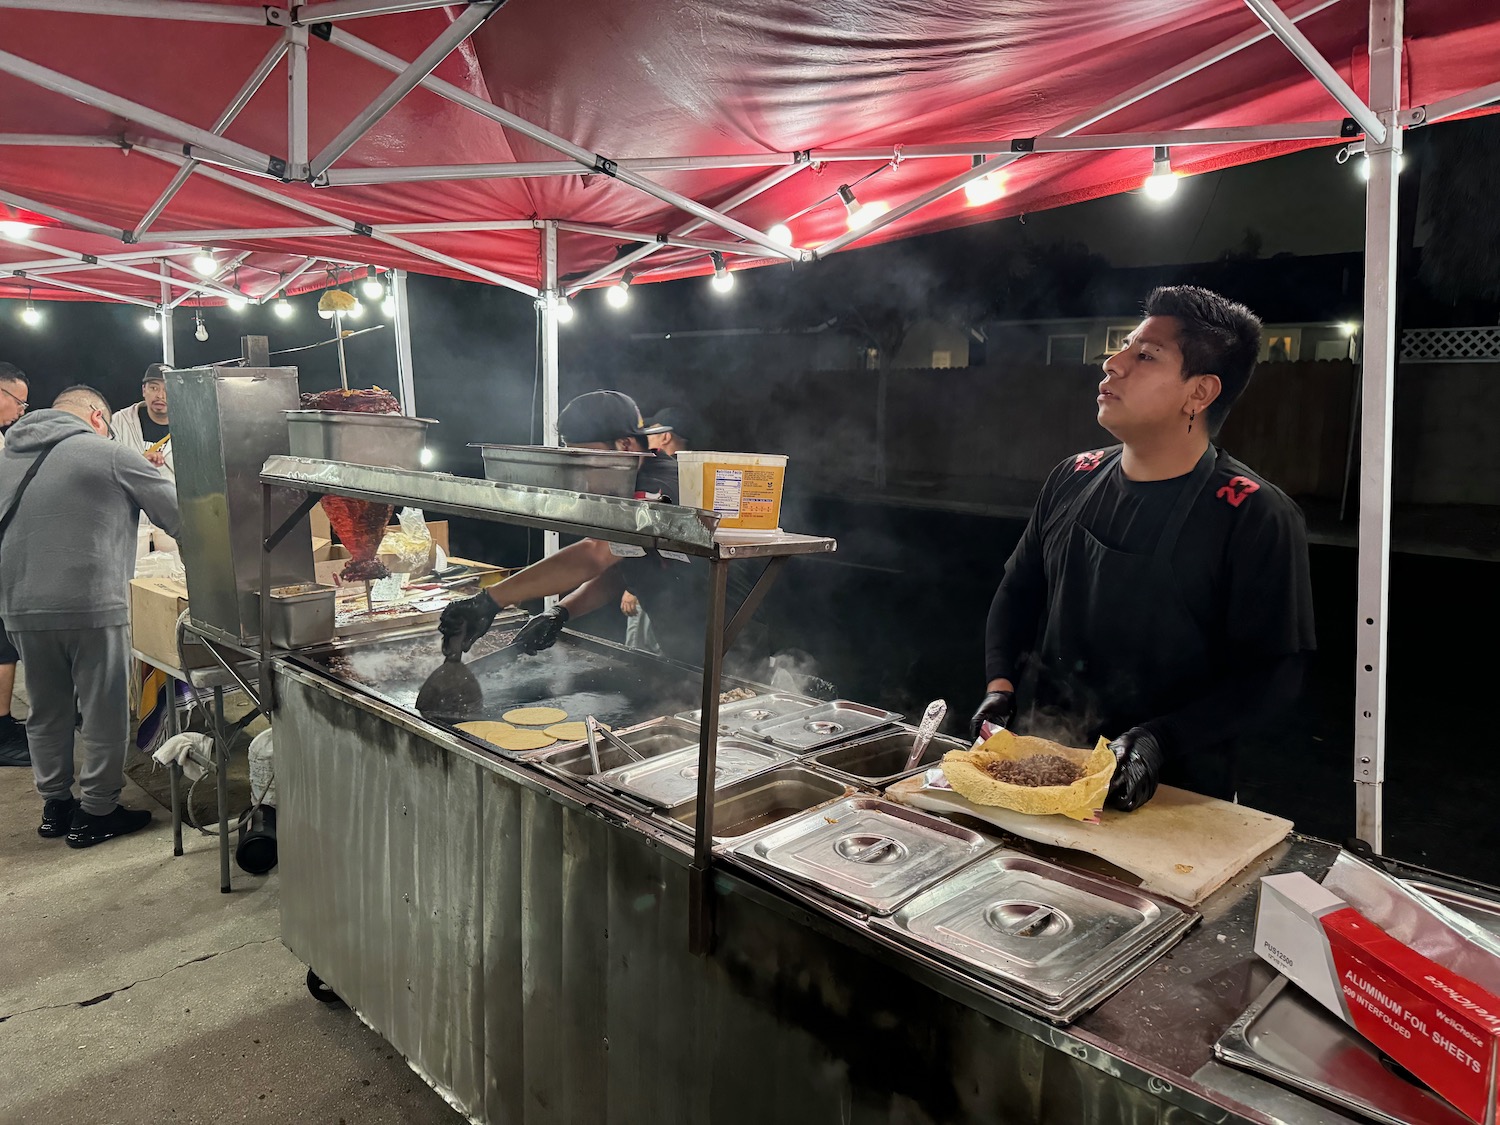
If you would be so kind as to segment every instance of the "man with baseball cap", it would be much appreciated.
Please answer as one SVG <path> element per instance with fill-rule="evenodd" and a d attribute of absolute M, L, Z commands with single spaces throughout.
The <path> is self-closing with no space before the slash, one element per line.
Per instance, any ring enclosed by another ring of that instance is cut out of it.
<path fill-rule="evenodd" d="M 713 449 L 712 443 L 707 425 L 701 417 L 690 408 L 673 406 L 659 410 L 649 424 L 650 430 L 655 431 L 648 439 L 651 448 L 672 455 L 691 449 Z"/>
<path fill-rule="evenodd" d="M 110 427 L 114 439 L 125 447 L 139 453 L 169 477 L 175 479 L 165 382 L 166 365 L 154 362 L 146 368 L 142 383 L 142 400 L 114 414 Z M 143 514 L 137 542 L 137 559 L 155 551 L 177 551 L 177 543 L 161 529 L 154 527 Z"/>
<path fill-rule="evenodd" d="M 534 654 L 551 646 L 571 618 L 589 613 L 603 606 L 617 604 L 626 588 L 634 592 L 652 613 L 657 641 L 665 656 L 689 664 L 702 664 L 709 569 L 703 561 L 666 557 L 653 550 L 635 558 L 616 555 L 607 541 L 584 538 L 471 598 L 449 604 L 438 625 L 444 636 L 462 636 L 465 651 L 488 630 L 499 608 L 554 595 L 564 595 L 555 607 L 532 617 L 514 639 L 524 649 Z M 646 425 L 633 398 L 618 391 L 596 391 L 575 398 L 562 410 L 557 424 L 562 442 L 569 447 L 646 453 L 649 436 L 666 431 L 661 425 Z M 670 502 L 677 490 L 677 469 L 672 457 L 660 451 L 643 460 L 635 481 L 635 498 Z M 742 568 L 731 568 L 730 613 L 751 587 Z"/>

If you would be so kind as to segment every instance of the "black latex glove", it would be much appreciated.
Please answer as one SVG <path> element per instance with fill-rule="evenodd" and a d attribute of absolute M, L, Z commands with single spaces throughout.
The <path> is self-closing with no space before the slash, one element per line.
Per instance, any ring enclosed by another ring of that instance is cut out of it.
<path fill-rule="evenodd" d="M 1012 691 L 990 691 L 985 696 L 970 721 L 970 740 L 976 742 L 983 738 L 981 728 L 984 723 L 988 723 L 995 727 L 1009 728 L 1015 713 L 1015 697 Z"/>
<path fill-rule="evenodd" d="M 445 654 L 456 647 L 458 652 L 467 652 L 476 640 L 483 636 L 489 629 L 500 607 L 487 592 L 482 591 L 472 597 L 450 603 L 443 609 L 439 624 L 439 630 L 443 637 Z"/>
<path fill-rule="evenodd" d="M 569 611 L 559 603 L 552 608 L 531 617 L 517 634 L 512 642 L 528 654 L 534 654 L 550 648 L 554 644 L 570 617 Z"/>
<path fill-rule="evenodd" d="M 1156 737 L 1143 727 L 1133 727 L 1111 743 L 1110 748 L 1115 755 L 1116 763 L 1105 804 L 1110 807 L 1129 812 L 1147 803 L 1155 794 L 1161 769 L 1166 756 Z"/>

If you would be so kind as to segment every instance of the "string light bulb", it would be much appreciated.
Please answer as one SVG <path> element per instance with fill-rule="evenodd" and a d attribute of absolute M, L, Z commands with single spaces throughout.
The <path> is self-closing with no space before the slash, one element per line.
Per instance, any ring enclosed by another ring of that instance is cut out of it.
<path fill-rule="evenodd" d="M 789 226 L 784 223 L 777 223 L 770 227 L 766 232 L 769 239 L 782 245 L 790 247 L 794 244 L 794 237 Z"/>
<path fill-rule="evenodd" d="M 382 302 L 381 307 L 383 315 L 394 318 L 397 314 L 397 306 L 395 298 L 391 295 L 387 295 Z"/>
<path fill-rule="evenodd" d="M 629 289 L 633 281 L 634 274 L 627 270 L 616 284 L 608 288 L 605 295 L 607 304 L 611 307 L 617 309 L 623 309 L 629 303 Z"/>
<path fill-rule="evenodd" d="M 366 278 L 361 285 L 361 292 L 368 299 L 372 301 L 380 300 L 384 295 L 384 287 L 378 278 L 374 267 L 369 267 Z"/>
<path fill-rule="evenodd" d="M 289 319 L 294 313 L 293 307 L 287 299 L 284 289 L 279 292 L 278 298 L 272 303 L 272 312 L 279 319 Z"/>
<path fill-rule="evenodd" d="M 236 312 L 243 312 L 248 306 L 248 298 L 241 294 L 237 293 L 226 299 L 226 307 L 230 310 Z"/>
<path fill-rule="evenodd" d="M 344 311 L 343 315 L 351 319 L 359 319 L 363 316 L 364 310 L 363 304 L 356 300 L 351 307 Z"/>
<path fill-rule="evenodd" d="M 996 202 L 1005 194 L 1006 188 L 1004 175 L 998 169 L 971 180 L 965 184 L 964 190 L 968 206 L 983 206 Z M 974 168 L 981 166 L 986 159 L 976 154 L 972 159 Z"/>
<path fill-rule="evenodd" d="M 1166 146 L 1155 146 L 1152 171 L 1143 184 L 1143 190 L 1147 197 L 1156 202 L 1162 202 L 1174 196 L 1178 186 L 1176 173 L 1172 170 L 1170 162 L 1170 149 Z"/>
<path fill-rule="evenodd" d="M 33 328 L 39 326 L 42 320 L 42 315 L 35 307 L 28 289 L 28 294 L 25 305 L 20 315 L 20 320 L 25 326 Z"/>
<path fill-rule="evenodd" d="M 219 270 L 219 264 L 216 258 L 208 251 L 202 251 L 192 259 L 192 266 L 195 272 L 204 277 L 211 277 Z"/>
<path fill-rule="evenodd" d="M 711 286 L 717 293 L 726 294 L 732 290 L 735 282 L 732 274 L 728 269 L 721 252 L 713 251 L 710 256 L 714 269 L 714 276 L 711 282 Z"/>
<path fill-rule="evenodd" d="M 852 230 L 859 229 L 870 224 L 875 219 L 889 211 L 889 204 L 882 201 L 860 202 L 849 185 L 839 185 L 838 194 L 846 207 L 848 228 Z"/>
<path fill-rule="evenodd" d="M 195 339 L 201 342 L 206 342 L 209 338 L 209 333 L 203 318 L 201 310 L 195 311 L 195 328 L 194 333 Z"/>
<path fill-rule="evenodd" d="M 143 318 L 143 328 L 149 333 L 155 334 L 160 332 L 161 328 L 161 322 L 157 313 L 153 312 Z"/>
<path fill-rule="evenodd" d="M 560 293 L 553 296 L 554 313 L 558 323 L 563 324 L 570 323 L 574 318 L 574 310 L 570 301 Z"/>

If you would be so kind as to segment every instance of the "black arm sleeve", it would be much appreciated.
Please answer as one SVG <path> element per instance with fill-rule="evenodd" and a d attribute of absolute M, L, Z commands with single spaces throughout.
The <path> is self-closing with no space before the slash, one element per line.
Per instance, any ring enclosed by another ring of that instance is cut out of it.
<path fill-rule="evenodd" d="M 994 596 L 987 616 L 985 634 L 985 675 L 987 683 L 1002 678 L 1018 682 L 1025 657 L 1034 644 L 1046 597 L 1046 585 L 1041 538 L 1052 482 L 1050 478 L 1040 495 L 1021 538 L 1006 565 L 1004 575 Z"/>
<path fill-rule="evenodd" d="M 1222 679 L 1206 693 L 1176 711 L 1141 725 L 1157 737 L 1169 757 L 1218 745 L 1236 738 L 1289 708 L 1300 692 L 1307 662 L 1307 654 L 1300 652 L 1261 659 Z"/>

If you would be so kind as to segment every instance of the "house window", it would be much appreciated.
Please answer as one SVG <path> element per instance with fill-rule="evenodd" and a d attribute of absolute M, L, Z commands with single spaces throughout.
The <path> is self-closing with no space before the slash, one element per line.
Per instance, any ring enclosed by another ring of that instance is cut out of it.
<path fill-rule="evenodd" d="M 1083 334 L 1048 335 L 1047 365 L 1082 364 L 1086 362 L 1086 347 L 1087 337 Z"/>
<path fill-rule="evenodd" d="M 931 368 L 950 368 L 953 366 L 952 359 L 952 354 L 950 350 L 936 350 L 932 352 Z"/>
<path fill-rule="evenodd" d="M 1122 350 L 1130 334 L 1135 330 L 1135 326 L 1110 326 L 1107 331 L 1105 349 L 1107 354 L 1112 355 Z"/>

